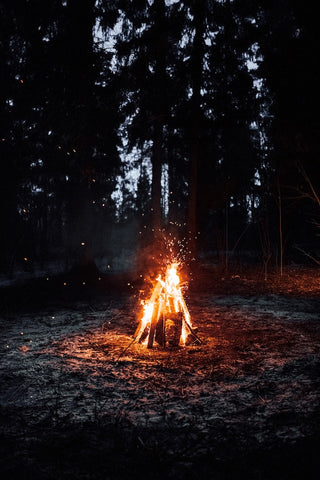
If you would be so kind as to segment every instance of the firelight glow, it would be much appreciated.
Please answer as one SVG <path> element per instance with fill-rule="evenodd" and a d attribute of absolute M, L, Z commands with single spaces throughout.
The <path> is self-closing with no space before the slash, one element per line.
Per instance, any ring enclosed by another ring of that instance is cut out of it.
<path fill-rule="evenodd" d="M 155 336 L 155 326 L 152 330 L 152 325 L 156 326 L 162 317 L 170 321 L 170 314 L 181 314 L 182 326 L 179 344 L 185 345 L 187 337 L 192 332 L 191 317 L 183 296 L 180 284 L 180 279 L 177 271 L 179 263 L 173 263 L 167 267 L 164 280 L 160 274 L 157 278 L 157 282 L 148 301 L 143 304 L 143 314 L 135 338 L 137 342 L 150 345 L 150 336 Z M 146 331 L 147 333 L 146 338 L 142 338 Z M 151 338 L 151 346 L 153 343 L 153 338 Z M 165 331 L 165 322 L 163 328 Z"/>

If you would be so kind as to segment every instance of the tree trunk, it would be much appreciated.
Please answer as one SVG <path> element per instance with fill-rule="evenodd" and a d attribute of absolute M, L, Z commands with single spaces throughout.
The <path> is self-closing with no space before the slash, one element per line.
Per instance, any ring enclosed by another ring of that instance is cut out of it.
<path fill-rule="evenodd" d="M 152 186 L 151 190 L 152 198 L 152 226 L 154 230 L 154 238 L 162 225 L 161 190 L 161 178 L 163 159 L 163 129 L 166 113 L 166 61 L 167 39 L 166 14 L 166 8 L 164 0 L 155 0 L 154 7 L 154 11 L 155 23 L 154 28 L 155 42 L 154 46 L 155 56 L 154 89 L 153 96 L 153 114 L 154 118 L 153 139 L 152 164 Z"/>
<path fill-rule="evenodd" d="M 94 84 L 93 30 L 95 21 L 93 0 L 69 0 L 68 5 L 68 27 L 67 38 L 69 53 L 69 79 L 68 90 L 69 108 L 76 110 L 75 121 L 71 126 L 71 133 L 74 137 L 76 150 L 70 157 L 69 169 L 70 173 L 69 181 L 66 186 L 67 190 L 68 225 L 69 232 L 68 239 L 69 250 L 74 258 L 72 263 L 77 266 L 84 264 L 82 243 L 86 246 L 86 265 L 93 265 L 92 240 L 94 232 L 92 209 L 92 203 L 91 178 L 94 172 L 93 161 L 93 135 Z M 87 258 L 90 253 L 91 259 Z"/>
<path fill-rule="evenodd" d="M 153 148 L 152 159 L 152 184 L 151 188 L 152 202 L 152 226 L 156 234 L 161 227 L 162 221 L 161 198 L 161 184 L 162 158 L 162 149 L 163 131 L 163 127 L 160 120 L 156 119 L 155 123 L 154 132 Z"/>
<path fill-rule="evenodd" d="M 195 240 L 197 229 L 197 209 L 198 187 L 198 174 L 199 152 L 198 143 L 197 139 L 193 136 L 193 141 L 191 158 L 190 169 L 189 189 L 188 204 L 188 231 L 189 245 L 192 257 L 196 257 L 196 238 Z"/>
<path fill-rule="evenodd" d="M 283 273 L 283 236 L 282 215 L 282 204 L 281 191 L 279 177 L 278 177 L 277 181 L 278 197 L 278 201 L 279 221 L 279 239 L 280 259 L 280 277 L 282 277 Z"/>
<path fill-rule="evenodd" d="M 191 108 L 191 127 L 190 150 L 190 165 L 188 211 L 188 222 L 187 220 L 189 243 L 192 258 L 197 256 L 196 247 L 197 219 L 198 181 L 198 173 L 200 153 L 200 136 L 201 100 L 201 88 L 202 74 L 203 52 L 204 18 L 204 2 L 200 1 L 195 5 L 193 13 L 194 17 L 194 26 L 195 32 L 191 64 L 192 69 L 191 74 L 191 85 L 192 89 Z"/>

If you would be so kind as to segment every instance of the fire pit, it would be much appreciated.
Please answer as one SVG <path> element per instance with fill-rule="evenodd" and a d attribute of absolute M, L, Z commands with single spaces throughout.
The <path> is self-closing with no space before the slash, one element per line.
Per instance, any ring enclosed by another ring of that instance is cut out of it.
<path fill-rule="evenodd" d="M 142 316 L 134 337 L 134 341 L 147 345 L 148 348 L 152 348 L 155 341 L 163 348 L 170 347 L 176 347 L 180 345 L 202 343 L 196 333 L 196 329 L 192 327 L 190 314 L 183 296 L 180 279 L 178 273 L 178 263 L 172 263 L 167 267 L 164 279 L 159 275 L 149 300 L 144 303 Z"/>

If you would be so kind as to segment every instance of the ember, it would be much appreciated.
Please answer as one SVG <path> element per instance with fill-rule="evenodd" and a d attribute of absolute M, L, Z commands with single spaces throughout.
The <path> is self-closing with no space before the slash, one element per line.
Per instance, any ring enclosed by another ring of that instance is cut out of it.
<path fill-rule="evenodd" d="M 155 341 L 164 348 L 167 346 L 171 347 L 194 343 L 202 343 L 191 324 L 191 318 L 181 290 L 180 279 L 177 271 L 178 263 L 173 263 L 167 268 L 164 280 L 159 275 L 151 296 L 149 300 L 145 303 L 142 316 L 134 338 L 136 342 L 140 343 L 147 344 L 148 348 L 152 348 Z"/>

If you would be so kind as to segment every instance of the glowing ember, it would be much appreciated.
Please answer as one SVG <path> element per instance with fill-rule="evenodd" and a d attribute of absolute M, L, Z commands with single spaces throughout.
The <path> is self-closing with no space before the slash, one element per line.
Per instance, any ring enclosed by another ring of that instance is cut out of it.
<path fill-rule="evenodd" d="M 151 296 L 149 300 L 144 304 L 142 317 L 135 336 L 135 341 L 146 344 L 151 349 L 155 339 L 162 347 L 169 346 L 185 345 L 189 338 L 195 342 L 200 343 L 200 341 L 191 325 L 191 318 L 181 290 L 180 279 L 177 271 L 178 263 L 173 263 L 167 268 L 164 280 L 159 275 Z"/>

